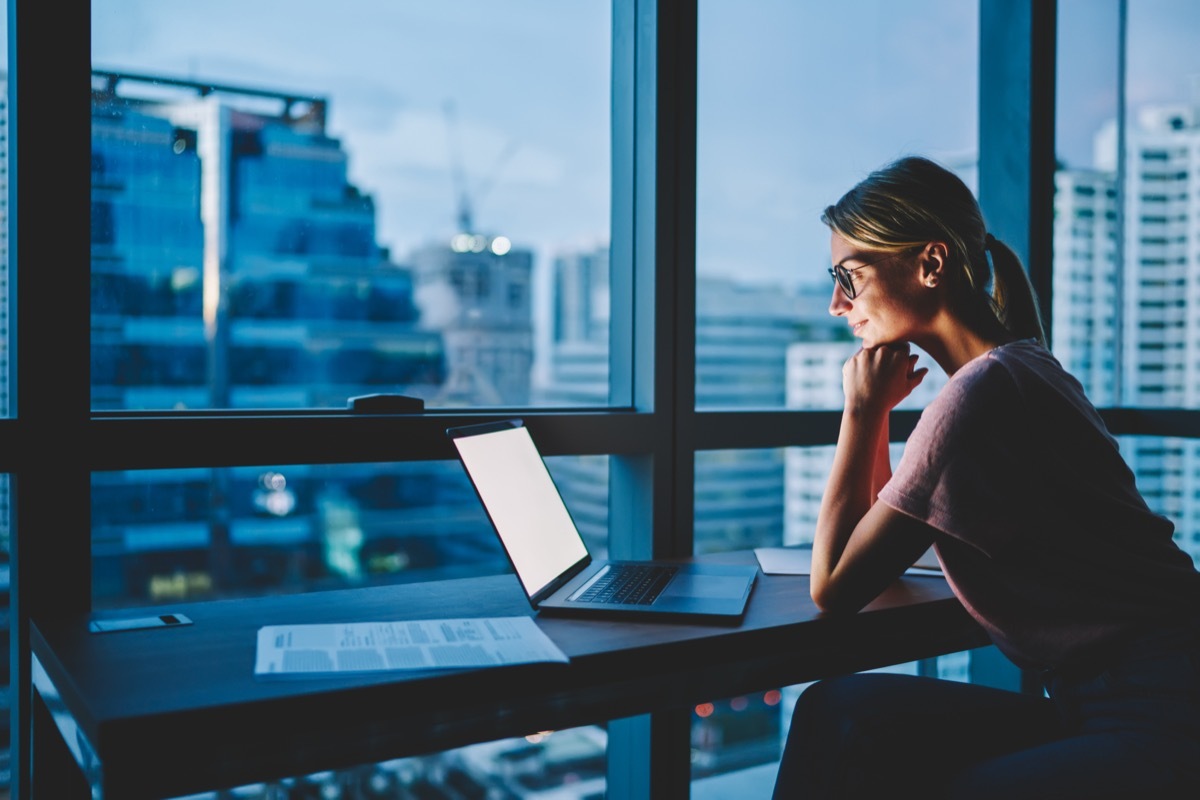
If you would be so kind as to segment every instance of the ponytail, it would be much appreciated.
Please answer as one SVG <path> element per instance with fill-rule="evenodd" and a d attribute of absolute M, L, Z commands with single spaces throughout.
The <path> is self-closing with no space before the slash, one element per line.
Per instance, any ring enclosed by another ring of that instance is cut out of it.
<path fill-rule="evenodd" d="M 1036 293 L 1018 256 L 1008 245 L 995 238 L 989 232 L 986 236 L 985 249 L 989 255 L 992 268 L 992 289 L 990 297 L 992 310 L 998 320 L 1010 334 L 1019 339 L 1034 338 L 1045 347 L 1047 343 Z"/>

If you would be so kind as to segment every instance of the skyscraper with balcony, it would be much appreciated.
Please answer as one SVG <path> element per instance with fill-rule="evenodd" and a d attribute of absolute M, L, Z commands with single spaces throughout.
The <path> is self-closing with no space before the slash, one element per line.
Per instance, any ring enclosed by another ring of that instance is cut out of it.
<path fill-rule="evenodd" d="M 1118 208 L 1113 176 L 1110 172 L 1077 169 L 1058 171 L 1055 176 L 1055 211 L 1053 241 L 1054 276 L 1052 348 L 1058 358 L 1080 381 L 1092 401 L 1099 406 L 1116 404 L 1116 382 L 1118 291 L 1117 261 L 1115 252 Z"/>

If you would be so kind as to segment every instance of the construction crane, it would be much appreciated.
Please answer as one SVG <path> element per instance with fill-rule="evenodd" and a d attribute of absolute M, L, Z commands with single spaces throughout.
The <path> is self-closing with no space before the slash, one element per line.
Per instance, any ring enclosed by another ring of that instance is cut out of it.
<path fill-rule="evenodd" d="M 496 159 L 489 174 L 471 191 L 463 168 L 461 152 L 458 140 L 457 117 L 453 101 L 447 100 L 443 107 L 446 121 L 452 173 L 457 197 L 457 219 L 460 233 L 474 234 L 474 212 L 478 204 L 492 187 L 501 168 L 517 149 L 517 145 L 510 141 Z"/>

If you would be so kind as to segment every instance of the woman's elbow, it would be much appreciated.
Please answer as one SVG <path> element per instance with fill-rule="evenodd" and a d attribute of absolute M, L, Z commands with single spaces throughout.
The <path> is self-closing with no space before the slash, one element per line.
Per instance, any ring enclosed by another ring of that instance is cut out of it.
<path fill-rule="evenodd" d="M 830 590 L 828 581 L 819 581 L 814 579 L 810 581 L 810 596 L 814 603 L 821 612 L 832 612 L 837 610 L 836 598 Z"/>
<path fill-rule="evenodd" d="M 810 585 L 810 596 L 817 608 L 824 613 L 854 613 L 860 610 L 866 603 L 856 602 L 851 598 L 847 597 L 845 592 L 839 592 L 830 580 L 811 580 Z"/>

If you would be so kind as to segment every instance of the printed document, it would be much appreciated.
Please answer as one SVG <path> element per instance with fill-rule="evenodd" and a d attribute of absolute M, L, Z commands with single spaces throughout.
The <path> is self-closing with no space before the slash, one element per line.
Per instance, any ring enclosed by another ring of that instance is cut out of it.
<path fill-rule="evenodd" d="M 761 569 L 766 574 L 801 575 L 811 574 L 811 547 L 761 547 L 754 550 Z M 931 548 L 916 561 L 904 574 L 908 575 L 943 577 L 939 561 Z"/>
<path fill-rule="evenodd" d="M 265 626 L 258 630 L 255 676 L 305 676 L 386 671 L 476 667 L 539 662 L 568 662 L 567 657 L 529 616 Z"/>

